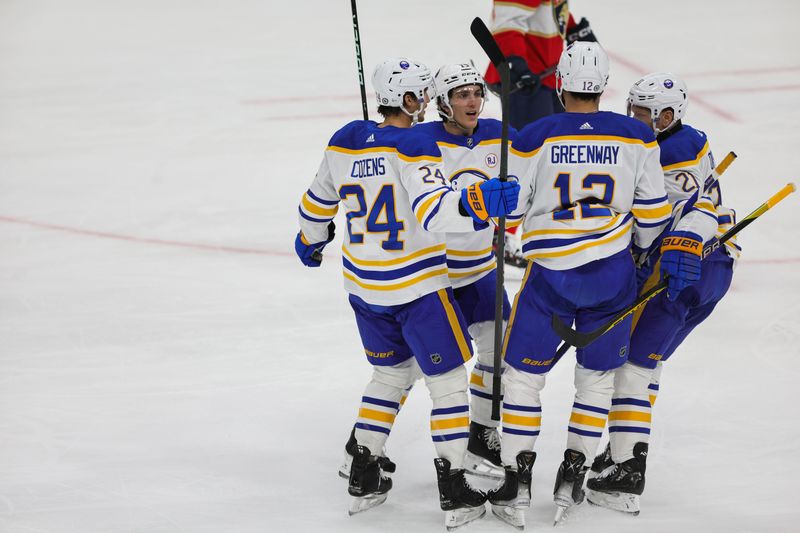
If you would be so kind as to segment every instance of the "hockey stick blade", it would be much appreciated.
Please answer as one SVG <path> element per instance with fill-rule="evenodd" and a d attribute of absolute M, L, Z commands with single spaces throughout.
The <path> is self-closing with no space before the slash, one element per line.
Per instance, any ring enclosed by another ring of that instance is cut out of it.
<path fill-rule="evenodd" d="M 628 316 L 667 287 L 667 282 L 664 278 L 655 286 L 643 294 L 633 303 L 620 312 L 610 321 L 591 332 L 579 332 L 566 324 L 554 313 L 551 318 L 551 326 L 556 334 L 566 343 L 577 348 L 582 348 L 588 345 L 621 322 Z M 796 190 L 795 183 L 789 183 L 743 219 L 731 228 L 719 238 L 705 244 L 702 257 L 706 257 L 774 206 Z"/>
<path fill-rule="evenodd" d="M 507 60 L 506 59 L 488 28 L 480 17 L 476 17 L 472 22 L 470 26 L 470 30 L 473 36 L 480 45 L 496 68 Z"/>

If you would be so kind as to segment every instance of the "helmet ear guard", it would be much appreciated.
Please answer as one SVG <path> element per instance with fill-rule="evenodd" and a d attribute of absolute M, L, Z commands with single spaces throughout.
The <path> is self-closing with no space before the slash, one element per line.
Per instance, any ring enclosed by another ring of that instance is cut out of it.
<path fill-rule="evenodd" d="M 645 76 L 634 84 L 629 91 L 627 107 L 629 117 L 632 112 L 632 106 L 642 107 L 650 110 L 652 127 L 656 134 L 669 130 L 685 115 L 688 104 L 688 93 L 686 84 L 679 78 L 670 73 L 652 73 Z M 657 122 L 662 112 L 671 108 L 673 112 L 673 120 L 664 128 L 657 128 Z"/>

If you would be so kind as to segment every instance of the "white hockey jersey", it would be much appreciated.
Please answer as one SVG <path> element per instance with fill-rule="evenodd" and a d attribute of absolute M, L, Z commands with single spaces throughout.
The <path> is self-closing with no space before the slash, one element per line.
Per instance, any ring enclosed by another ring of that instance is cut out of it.
<path fill-rule="evenodd" d="M 443 156 L 443 167 L 446 180 L 454 190 L 459 191 L 473 184 L 498 176 L 499 169 L 501 138 L 501 123 L 494 119 L 479 119 L 477 128 L 472 136 L 454 135 L 446 131 L 442 122 L 436 122 L 419 125 L 417 129 L 433 137 Z M 483 228 L 470 233 L 448 233 L 446 237 L 447 247 L 447 262 L 451 283 L 454 288 L 464 287 L 477 281 L 497 267 L 492 244 L 495 226 L 490 224 Z M 521 215 L 507 217 L 507 223 L 509 227 L 520 223 Z M 514 131 L 510 129 L 510 135 L 513 139 Z"/>
<path fill-rule="evenodd" d="M 702 237 L 705 243 L 714 237 L 719 237 L 735 223 L 735 212 L 721 204 L 721 188 L 719 182 L 710 188 L 704 185 L 714 168 L 714 159 L 705 133 L 685 124 L 679 123 L 668 131 L 659 135 L 658 140 L 661 152 L 660 158 L 665 180 L 665 186 L 670 202 L 674 208 L 674 229 L 694 232 Z M 735 237 L 724 244 L 729 255 L 736 260 L 740 256 L 740 250 Z M 690 206 L 684 205 L 700 187 L 704 189 L 703 195 Z"/>
<path fill-rule="evenodd" d="M 373 121 L 353 121 L 332 136 L 312 185 L 303 196 L 299 208 L 299 222 L 303 237 L 310 243 L 323 242 L 327 237 L 327 225 L 334 217 L 341 202 L 346 212 L 346 224 L 342 247 L 345 290 L 371 304 L 392 305 L 406 303 L 450 285 L 446 262 L 445 231 L 474 231 L 473 218 L 459 214 L 460 193 L 453 191 L 443 178 L 441 153 L 431 138 L 412 128 L 380 127 Z"/>
<path fill-rule="evenodd" d="M 618 253 L 633 244 L 642 249 L 648 248 L 670 219 L 671 210 L 667 200 L 659 157 L 659 149 L 652 132 L 643 124 L 631 118 L 612 112 L 561 113 L 540 119 L 519 131 L 512 146 L 509 163 L 509 174 L 519 177 L 521 188 L 518 209 L 525 214 L 522 230 L 523 253 L 525 257 L 553 270 L 566 270 Z"/>

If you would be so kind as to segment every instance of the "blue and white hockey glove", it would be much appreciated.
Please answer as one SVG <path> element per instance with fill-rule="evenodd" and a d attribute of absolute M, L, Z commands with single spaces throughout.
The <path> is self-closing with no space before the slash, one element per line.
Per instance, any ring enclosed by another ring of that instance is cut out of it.
<path fill-rule="evenodd" d="M 302 263 L 308 267 L 320 267 L 322 259 L 322 251 L 327 244 L 332 241 L 335 235 L 335 225 L 332 220 L 328 226 L 328 239 L 319 243 L 309 243 L 306 239 L 302 232 L 298 232 L 295 242 L 295 250 Z"/>
<path fill-rule="evenodd" d="M 520 187 L 517 180 L 501 181 L 497 178 L 493 178 L 480 184 L 476 183 L 461 191 L 461 205 L 468 215 L 479 222 L 484 222 L 490 218 L 504 216 L 512 212 L 517 206 Z"/>
<path fill-rule="evenodd" d="M 661 274 L 667 278 L 667 296 L 670 301 L 676 300 L 682 290 L 700 279 L 703 244 L 702 238 L 693 232 L 685 231 L 673 231 L 666 234 L 661 245 Z"/>

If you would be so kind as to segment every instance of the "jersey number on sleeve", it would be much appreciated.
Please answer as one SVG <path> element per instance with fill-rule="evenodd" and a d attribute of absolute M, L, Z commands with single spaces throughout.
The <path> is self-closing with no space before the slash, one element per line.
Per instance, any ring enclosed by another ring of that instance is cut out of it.
<path fill-rule="evenodd" d="M 382 186 L 369 210 L 367 208 L 364 189 L 362 185 L 356 184 L 350 184 L 340 187 L 339 192 L 340 198 L 345 201 L 348 196 L 355 196 L 358 203 L 358 207 L 349 211 L 346 215 L 347 219 L 347 228 L 351 244 L 363 244 L 365 235 L 353 231 L 352 222 L 354 218 L 361 218 L 367 215 L 366 228 L 368 233 L 388 233 L 387 238 L 381 242 L 382 248 L 386 250 L 403 250 L 403 241 L 399 240 L 399 234 L 404 228 L 404 222 L 397 220 L 393 185 L 387 184 Z"/>
<path fill-rule="evenodd" d="M 613 201 L 615 181 L 610 174 L 599 174 L 589 173 L 582 179 L 582 188 L 588 192 L 581 194 L 581 198 L 572 203 L 570 192 L 571 173 L 558 173 L 553 187 L 558 190 L 561 210 L 553 212 L 553 220 L 574 220 L 576 203 L 580 208 L 580 218 L 589 218 L 607 216 L 611 216 L 611 211 L 608 207 L 592 205 L 597 204 L 609 205 Z M 602 195 L 599 199 L 594 193 L 594 186 L 602 186 Z"/>

